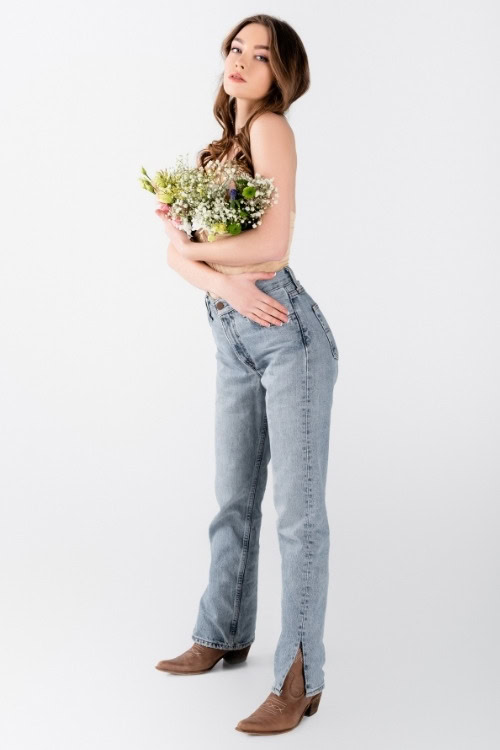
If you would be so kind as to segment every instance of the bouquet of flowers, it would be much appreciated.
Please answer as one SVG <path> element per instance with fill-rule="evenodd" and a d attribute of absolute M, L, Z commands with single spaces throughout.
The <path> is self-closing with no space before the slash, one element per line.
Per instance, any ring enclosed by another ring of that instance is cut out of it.
<path fill-rule="evenodd" d="M 262 217 L 271 204 L 278 202 L 278 190 L 273 183 L 274 178 L 264 178 L 257 172 L 254 178 L 240 166 L 231 161 L 223 162 L 217 160 L 209 162 L 205 167 L 190 167 L 184 157 L 177 157 L 176 166 L 173 170 L 159 170 L 152 180 L 142 166 L 142 177 L 138 178 L 143 188 L 155 194 L 159 202 L 159 206 L 178 228 L 186 232 L 190 238 L 200 241 L 212 241 L 221 236 L 237 235 L 242 231 L 256 227 L 261 224 Z"/>

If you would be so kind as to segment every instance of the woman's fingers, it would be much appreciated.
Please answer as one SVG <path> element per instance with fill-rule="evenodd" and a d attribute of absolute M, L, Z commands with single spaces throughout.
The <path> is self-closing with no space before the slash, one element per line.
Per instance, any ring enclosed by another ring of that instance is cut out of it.
<path fill-rule="evenodd" d="M 267 304 L 267 309 L 257 306 L 259 307 L 253 309 L 251 314 L 253 314 L 255 318 L 258 318 L 266 323 L 277 325 L 281 325 L 288 322 L 288 314 L 277 308 Z M 248 317 L 250 317 L 249 313 Z"/>
<path fill-rule="evenodd" d="M 261 310 L 268 315 L 276 317 L 285 322 L 287 322 L 289 312 L 286 306 L 280 303 L 279 301 L 268 295 L 265 295 L 265 298 L 259 298 L 258 304 L 260 309 Z"/>
<path fill-rule="evenodd" d="M 248 313 L 247 316 L 249 319 L 263 326 L 268 327 L 271 325 L 271 324 L 263 320 L 256 315 L 252 313 Z"/>

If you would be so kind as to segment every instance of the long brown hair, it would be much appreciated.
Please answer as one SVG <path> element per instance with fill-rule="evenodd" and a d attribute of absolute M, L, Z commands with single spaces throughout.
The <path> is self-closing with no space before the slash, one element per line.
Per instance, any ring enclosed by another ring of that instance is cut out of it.
<path fill-rule="evenodd" d="M 289 110 L 290 105 L 307 91 L 310 85 L 310 77 L 308 59 L 303 43 L 294 29 L 284 21 L 266 14 L 257 14 L 244 19 L 235 26 L 222 42 L 221 52 L 225 60 L 231 49 L 231 42 L 241 29 L 248 24 L 253 23 L 261 24 L 267 27 L 270 33 L 270 63 L 273 79 L 269 90 L 237 135 L 235 131 L 236 101 L 225 92 L 223 85 L 223 72 L 213 109 L 214 115 L 224 130 L 221 138 L 213 141 L 197 154 L 197 165 L 205 167 L 210 160 L 221 159 L 235 147 L 234 161 L 254 177 L 254 169 L 251 156 L 249 131 L 251 122 L 267 110 L 282 115 Z"/>

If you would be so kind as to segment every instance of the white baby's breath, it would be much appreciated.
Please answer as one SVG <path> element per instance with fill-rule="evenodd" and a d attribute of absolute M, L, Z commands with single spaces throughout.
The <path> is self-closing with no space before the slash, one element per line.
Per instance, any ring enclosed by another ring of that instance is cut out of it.
<path fill-rule="evenodd" d="M 239 165 L 231 161 L 222 162 L 218 159 L 210 161 L 205 167 L 190 167 L 184 157 L 177 157 L 175 170 L 157 171 L 154 181 L 150 179 L 144 168 L 140 180 L 144 188 L 156 194 L 162 205 L 166 207 L 166 214 L 171 218 L 189 235 L 193 232 L 205 233 L 213 240 L 219 235 L 237 234 L 251 228 L 255 228 L 262 223 L 261 218 L 270 207 L 278 202 L 279 195 L 273 177 L 264 179 L 259 172 L 253 177 Z"/>

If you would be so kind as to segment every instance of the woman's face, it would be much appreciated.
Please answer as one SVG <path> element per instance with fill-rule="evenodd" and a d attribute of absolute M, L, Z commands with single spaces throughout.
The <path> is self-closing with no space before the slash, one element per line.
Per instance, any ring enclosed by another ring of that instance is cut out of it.
<path fill-rule="evenodd" d="M 273 77 L 270 66 L 269 33 L 268 28 L 260 24 L 252 23 L 242 28 L 231 41 L 231 49 L 225 60 L 224 77 L 223 83 L 225 92 L 230 96 L 250 100 L 260 100 L 268 93 Z M 239 74 L 245 81 L 235 81 L 229 77 L 235 73 Z"/>

